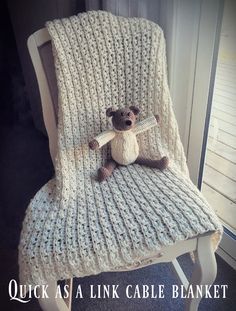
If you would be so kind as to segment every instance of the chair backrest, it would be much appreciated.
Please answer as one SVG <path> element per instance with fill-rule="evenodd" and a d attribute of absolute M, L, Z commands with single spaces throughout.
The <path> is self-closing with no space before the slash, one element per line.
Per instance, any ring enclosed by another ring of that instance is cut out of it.
<path fill-rule="evenodd" d="M 55 158 L 57 150 L 57 126 L 58 104 L 58 91 L 55 72 L 51 43 L 51 39 L 48 32 L 46 28 L 44 28 L 34 33 L 29 37 L 27 42 L 28 48 L 35 71 L 39 87 L 40 94 L 41 98 L 42 109 L 44 121 L 48 136 L 49 140 L 49 145 L 51 157 L 55 166 Z"/>

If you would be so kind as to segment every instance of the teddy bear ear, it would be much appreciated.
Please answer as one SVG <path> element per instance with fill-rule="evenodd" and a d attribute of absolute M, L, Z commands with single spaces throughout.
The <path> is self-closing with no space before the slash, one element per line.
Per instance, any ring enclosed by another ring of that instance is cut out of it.
<path fill-rule="evenodd" d="M 134 106 L 130 106 L 129 109 L 136 115 L 138 115 L 140 111 L 140 109 L 138 107 Z"/>
<path fill-rule="evenodd" d="M 113 116 L 115 111 L 114 111 L 113 107 L 111 107 L 106 110 L 106 115 L 109 117 Z"/>

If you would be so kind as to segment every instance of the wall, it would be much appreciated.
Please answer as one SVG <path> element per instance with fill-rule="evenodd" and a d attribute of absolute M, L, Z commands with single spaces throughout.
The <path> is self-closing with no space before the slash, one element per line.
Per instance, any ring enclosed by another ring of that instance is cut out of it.
<path fill-rule="evenodd" d="M 166 37 L 168 66 L 170 91 L 172 96 L 173 105 L 179 128 L 181 138 L 186 154 L 188 153 L 188 143 L 191 119 L 192 99 L 196 61 L 196 55 L 198 40 L 198 35 L 201 6 L 201 1 L 191 0 L 161 0 L 160 4 L 159 23 L 163 29 Z"/>
<path fill-rule="evenodd" d="M 225 63 L 235 64 L 236 62 L 236 20 L 235 16 L 236 12 L 236 1 L 234 0 L 225 0 L 224 13 L 222 23 L 222 28 L 220 42 L 219 56 L 219 60 L 224 62 Z"/>
<path fill-rule="evenodd" d="M 0 32 L 0 83 L 1 87 L 0 98 L 0 121 L 1 125 L 5 124 L 10 124 L 12 125 L 19 122 L 25 125 L 31 122 L 30 107 L 27 96 L 26 95 L 24 79 L 15 41 L 14 34 L 9 16 L 7 7 L 5 2 L 1 1 L 0 4 L 0 25 L 1 23 Z"/>
<path fill-rule="evenodd" d="M 30 102 L 32 114 L 35 126 L 45 132 L 43 120 L 40 97 L 36 78 L 27 47 L 27 39 L 32 33 L 44 27 L 46 21 L 49 20 L 69 16 L 75 14 L 79 11 L 84 9 L 84 5 L 83 1 L 70 0 L 42 0 L 38 1 L 26 0 L 7 0 L 9 11 L 17 45 L 17 47 L 21 63 L 26 84 L 26 87 Z"/>

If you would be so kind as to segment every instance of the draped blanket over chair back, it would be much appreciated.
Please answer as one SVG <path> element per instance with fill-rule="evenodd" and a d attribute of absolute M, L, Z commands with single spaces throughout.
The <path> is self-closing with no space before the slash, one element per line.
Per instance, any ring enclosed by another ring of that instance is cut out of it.
<path fill-rule="evenodd" d="M 59 94 L 58 139 L 58 152 L 56 162 L 56 176 L 37 193 L 29 205 L 24 222 L 19 249 L 20 279 L 23 284 L 44 284 L 48 278 L 60 279 L 99 273 L 134 264 L 136 260 L 166 245 L 170 245 L 205 232 L 214 231 L 218 238 L 222 229 L 218 219 L 203 197 L 189 180 L 185 157 L 172 107 L 167 81 L 165 43 L 163 33 L 159 26 L 145 19 L 118 17 L 106 12 L 99 11 L 86 13 L 47 23 L 47 29 L 51 35 Z M 97 170 L 109 156 L 110 152 L 108 145 L 97 151 L 89 150 L 88 143 L 94 136 L 110 127 L 110 121 L 106 116 L 105 110 L 111 106 L 117 108 L 136 104 L 141 109 L 140 120 L 157 113 L 161 118 L 158 126 L 138 136 L 141 153 L 152 158 L 159 158 L 167 154 L 170 160 L 170 168 L 162 172 L 137 165 L 118 168 L 110 178 L 99 184 L 94 177 Z"/>

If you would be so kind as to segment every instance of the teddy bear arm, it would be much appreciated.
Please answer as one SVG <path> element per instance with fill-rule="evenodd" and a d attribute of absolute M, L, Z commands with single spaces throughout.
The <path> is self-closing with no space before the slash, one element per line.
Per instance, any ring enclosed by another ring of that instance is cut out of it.
<path fill-rule="evenodd" d="M 159 117 L 157 115 L 153 115 L 141 121 L 136 124 L 134 130 L 133 130 L 135 134 L 138 134 L 148 130 L 157 125 L 159 123 L 157 123 L 159 119 L 158 119 Z"/>
<path fill-rule="evenodd" d="M 107 130 L 96 136 L 93 140 L 89 142 L 89 146 L 92 150 L 96 150 L 100 148 L 106 144 L 114 138 L 116 134 L 115 131 L 111 130 Z"/>

